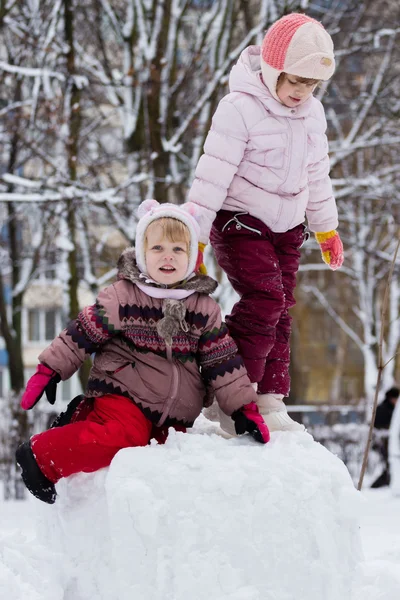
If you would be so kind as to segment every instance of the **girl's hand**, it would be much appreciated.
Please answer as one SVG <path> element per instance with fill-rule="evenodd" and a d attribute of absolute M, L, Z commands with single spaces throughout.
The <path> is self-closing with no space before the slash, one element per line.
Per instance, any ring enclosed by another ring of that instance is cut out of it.
<path fill-rule="evenodd" d="M 235 426 L 236 433 L 239 435 L 245 433 L 250 433 L 255 440 L 261 443 L 266 444 L 270 439 L 270 434 L 267 426 L 264 421 L 262 416 L 259 412 L 256 402 L 250 402 L 234 412 L 232 416 Z"/>
<path fill-rule="evenodd" d="M 336 270 L 342 266 L 344 260 L 343 247 L 339 234 L 336 230 L 332 230 L 332 231 L 320 233 L 315 233 L 315 236 L 320 246 L 323 260 L 332 270 Z"/>
<path fill-rule="evenodd" d="M 203 275 L 207 275 L 207 270 L 204 264 L 203 259 L 203 255 L 206 244 L 199 242 L 198 245 L 198 255 L 195 267 L 195 273 Z"/>
<path fill-rule="evenodd" d="M 20 404 L 24 410 L 28 410 L 34 407 L 41 398 L 44 392 L 46 392 L 47 399 L 50 404 L 54 404 L 56 399 L 56 387 L 61 378 L 54 370 L 43 364 L 39 364 L 34 375 L 30 378 L 28 382 Z"/>

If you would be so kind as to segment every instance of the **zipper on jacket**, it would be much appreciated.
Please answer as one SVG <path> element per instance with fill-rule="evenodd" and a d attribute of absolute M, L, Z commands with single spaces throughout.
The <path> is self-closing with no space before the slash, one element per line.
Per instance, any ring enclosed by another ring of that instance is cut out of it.
<path fill-rule="evenodd" d="M 290 174 L 291 176 L 293 158 L 292 157 L 293 134 L 293 129 L 290 118 L 288 119 L 287 119 L 289 127 L 290 134 L 289 135 L 289 147 L 288 154 L 289 158 L 288 165 L 285 178 L 279 187 L 279 191 L 285 185 L 289 177 Z"/>
<path fill-rule="evenodd" d="M 250 213 L 246 212 L 241 212 L 243 213 L 235 213 L 233 217 L 228 221 L 226 222 L 221 231 L 222 231 L 223 233 L 227 226 L 231 224 L 232 222 L 236 222 L 236 229 L 239 230 L 243 227 L 245 229 L 258 234 L 261 236 L 262 234 L 260 230 L 251 227 L 241 222 L 238 218 L 240 216 L 247 215 Z"/>
<path fill-rule="evenodd" d="M 179 379 L 179 375 L 177 367 L 173 359 L 172 354 L 172 347 L 166 344 L 166 351 L 167 359 L 171 364 L 173 373 L 172 376 L 172 381 L 170 389 L 170 394 L 168 399 L 162 416 L 157 425 L 157 426 L 161 427 L 165 421 L 168 413 L 174 404 L 177 395 Z"/>

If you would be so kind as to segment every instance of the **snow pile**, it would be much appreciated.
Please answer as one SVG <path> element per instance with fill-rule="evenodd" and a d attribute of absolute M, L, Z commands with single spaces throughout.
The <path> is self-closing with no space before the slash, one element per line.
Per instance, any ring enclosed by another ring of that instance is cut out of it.
<path fill-rule="evenodd" d="M 68 580 L 65 570 L 59 568 L 63 561 L 63 557 L 57 554 L 51 549 L 47 549 L 44 545 L 38 544 L 34 531 L 29 529 L 29 532 L 19 531 L 0 533 L 0 597 L 4 600 L 64 600 L 64 588 Z"/>
<path fill-rule="evenodd" d="M 357 571 L 354 586 L 354 591 L 351 600 L 398 600 L 400 596 L 400 577 L 398 563 L 390 563 L 386 561 L 372 561 L 360 565 Z"/>
<path fill-rule="evenodd" d="M 59 483 L 58 488 L 59 498 L 53 507 L 43 506 L 46 516 L 39 534 L 43 544 L 64 558 L 60 565 L 60 578 L 66 580 L 64 600 L 188 600 L 293 600 L 299 598 L 310 600 L 337 600 L 351 597 L 358 564 L 362 559 L 357 513 L 362 496 L 356 492 L 344 464 L 305 433 L 275 433 L 267 446 L 261 446 L 248 437 L 226 440 L 212 432 L 216 425 L 201 423 L 192 434 L 171 433 L 167 445 L 123 450 L 117 455 L 109 469 L 90 475 L 80 474 Z"/>
<path fill-rule="evenodd" d="M 378 489 L 366 489 L 363 493 L 363 500 L 360 517 L 360 531 L 362 536 L 364 552 L 368 558 L 368 562 L 360 564 L 357 571 L 352 600 L 398 600 L 400 596 L 400 572 L 399 568 L 400 560 L 400 499 L 387 487 Z"/>

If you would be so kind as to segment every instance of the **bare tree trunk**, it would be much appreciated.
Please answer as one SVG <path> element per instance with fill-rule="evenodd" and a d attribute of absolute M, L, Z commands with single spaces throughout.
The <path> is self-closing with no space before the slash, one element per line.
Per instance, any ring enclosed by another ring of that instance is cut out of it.
<path fill-rule="evenodd" d="M 68 173 L 71 182 L 75 182 L 77 178 L 77 168 L 79 160 L 79 140 L 81 124 L 81 93 L 74 79 L 76 73 L 74 39 L 74 9 L 73 0 L 64 0 L 64 34 L 68 49 L 66 56 L 66 63 L 68 76 L 66 92 L 66 111 L 69 122 L 69 133 L 66 144 Z M 75 203 L 72 199 L 67 201 L 67 223 L 71 242 L 73 246 L 68 255 L 69 275 L 69 319 L 75 319 L 79 312 L 78 289 L 79 283 L 77 241 L 77 230 L 75 214 Z M 79 377 L 83 389 L 85 389 L 87 382 L 92 361 L 86 359 L 79 371 Z"/>
<path fill-rule="evenodd" d="M 10 296 L 11 312 L 11 321 L 7 314 L 7 296 L 3 276 L 0 270 L 0 329 L 7 350 L 11 392 L 7 403 L 10 416 L 10 430 L 9 441 L 5 455 L 5 469 L 4 498 L 24 498 L 24 493 L 19 475 L 16 470 L 15 451 L 19 443 L 29 437 L 29 425 L 26 413 L 19 408 L 20 395 L 24 387 L 24 369 L 22 343 L 22 314 L 23 292 Z M 10 251 L 11 273 L 11 290 L 16 289 L 20 279 L 21 245 L 18 234 L 18 225 L 16 212 L 12 202 L 7 205 L 8 218 L 7 223 L 7 231 Z M 13 173 L 16 165 L 20 138 L 20 120 L 18 110 L 16 114 L 8 164 L 8 172 Z M 16 86 L 15 97 L 16 102 L 21 99 L 21 85 L 19 81 Z M 8 191 L 12 192 L 12 185 L 8 185 Z"/>
<path fill-rule="evenodd" d="M 147 101 L 148 119 L 150 139 L 150 148 L 155 157 L 153 162 L 154 176 L 154 192 L 155 198 L 162 202 L 168 201 L 168 189 L 170 186 L 167 181 L 167 176 L 169 172 L 169 158 L 168 153 L 164 151 L 162 140 L 162 125 L 160 117 L 160 103 L 162 62 L 165 52 L 167 42 L 171 16 L 171 0 L 165 0 L 164 7 L 163 20 L 160 32 L 157 42 L 157 49 L 155 59 L 150 68 L 150 78 L 148 84 L 148 90 L 145 91 Z"/>

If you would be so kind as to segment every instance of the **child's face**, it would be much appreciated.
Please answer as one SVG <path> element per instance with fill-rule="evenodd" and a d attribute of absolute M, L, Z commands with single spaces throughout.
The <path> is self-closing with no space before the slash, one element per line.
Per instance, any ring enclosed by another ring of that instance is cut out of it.
<path fill-rule="evenodd" d="M 183 240 L 175 242 L 169 241 L 165 235 L 162 226 L 155 224 L 148 228 L 146 232 L 147 243 L 145 256 L 147 272 L 151 279 L 162 284 L 173 284 L 183 280 L 188 268 L 189 258 L 189 253 L 188 244 Z"/>
<path fill-rule="evenodd" d="M 288 74 L 284 74 L 277 87 L 277 94 L 281 102 L 286 106 L 292 108 L 305 103 L 312 94 L 318 82 L 314 80 L 302 81 L 296 76 Z"/>

